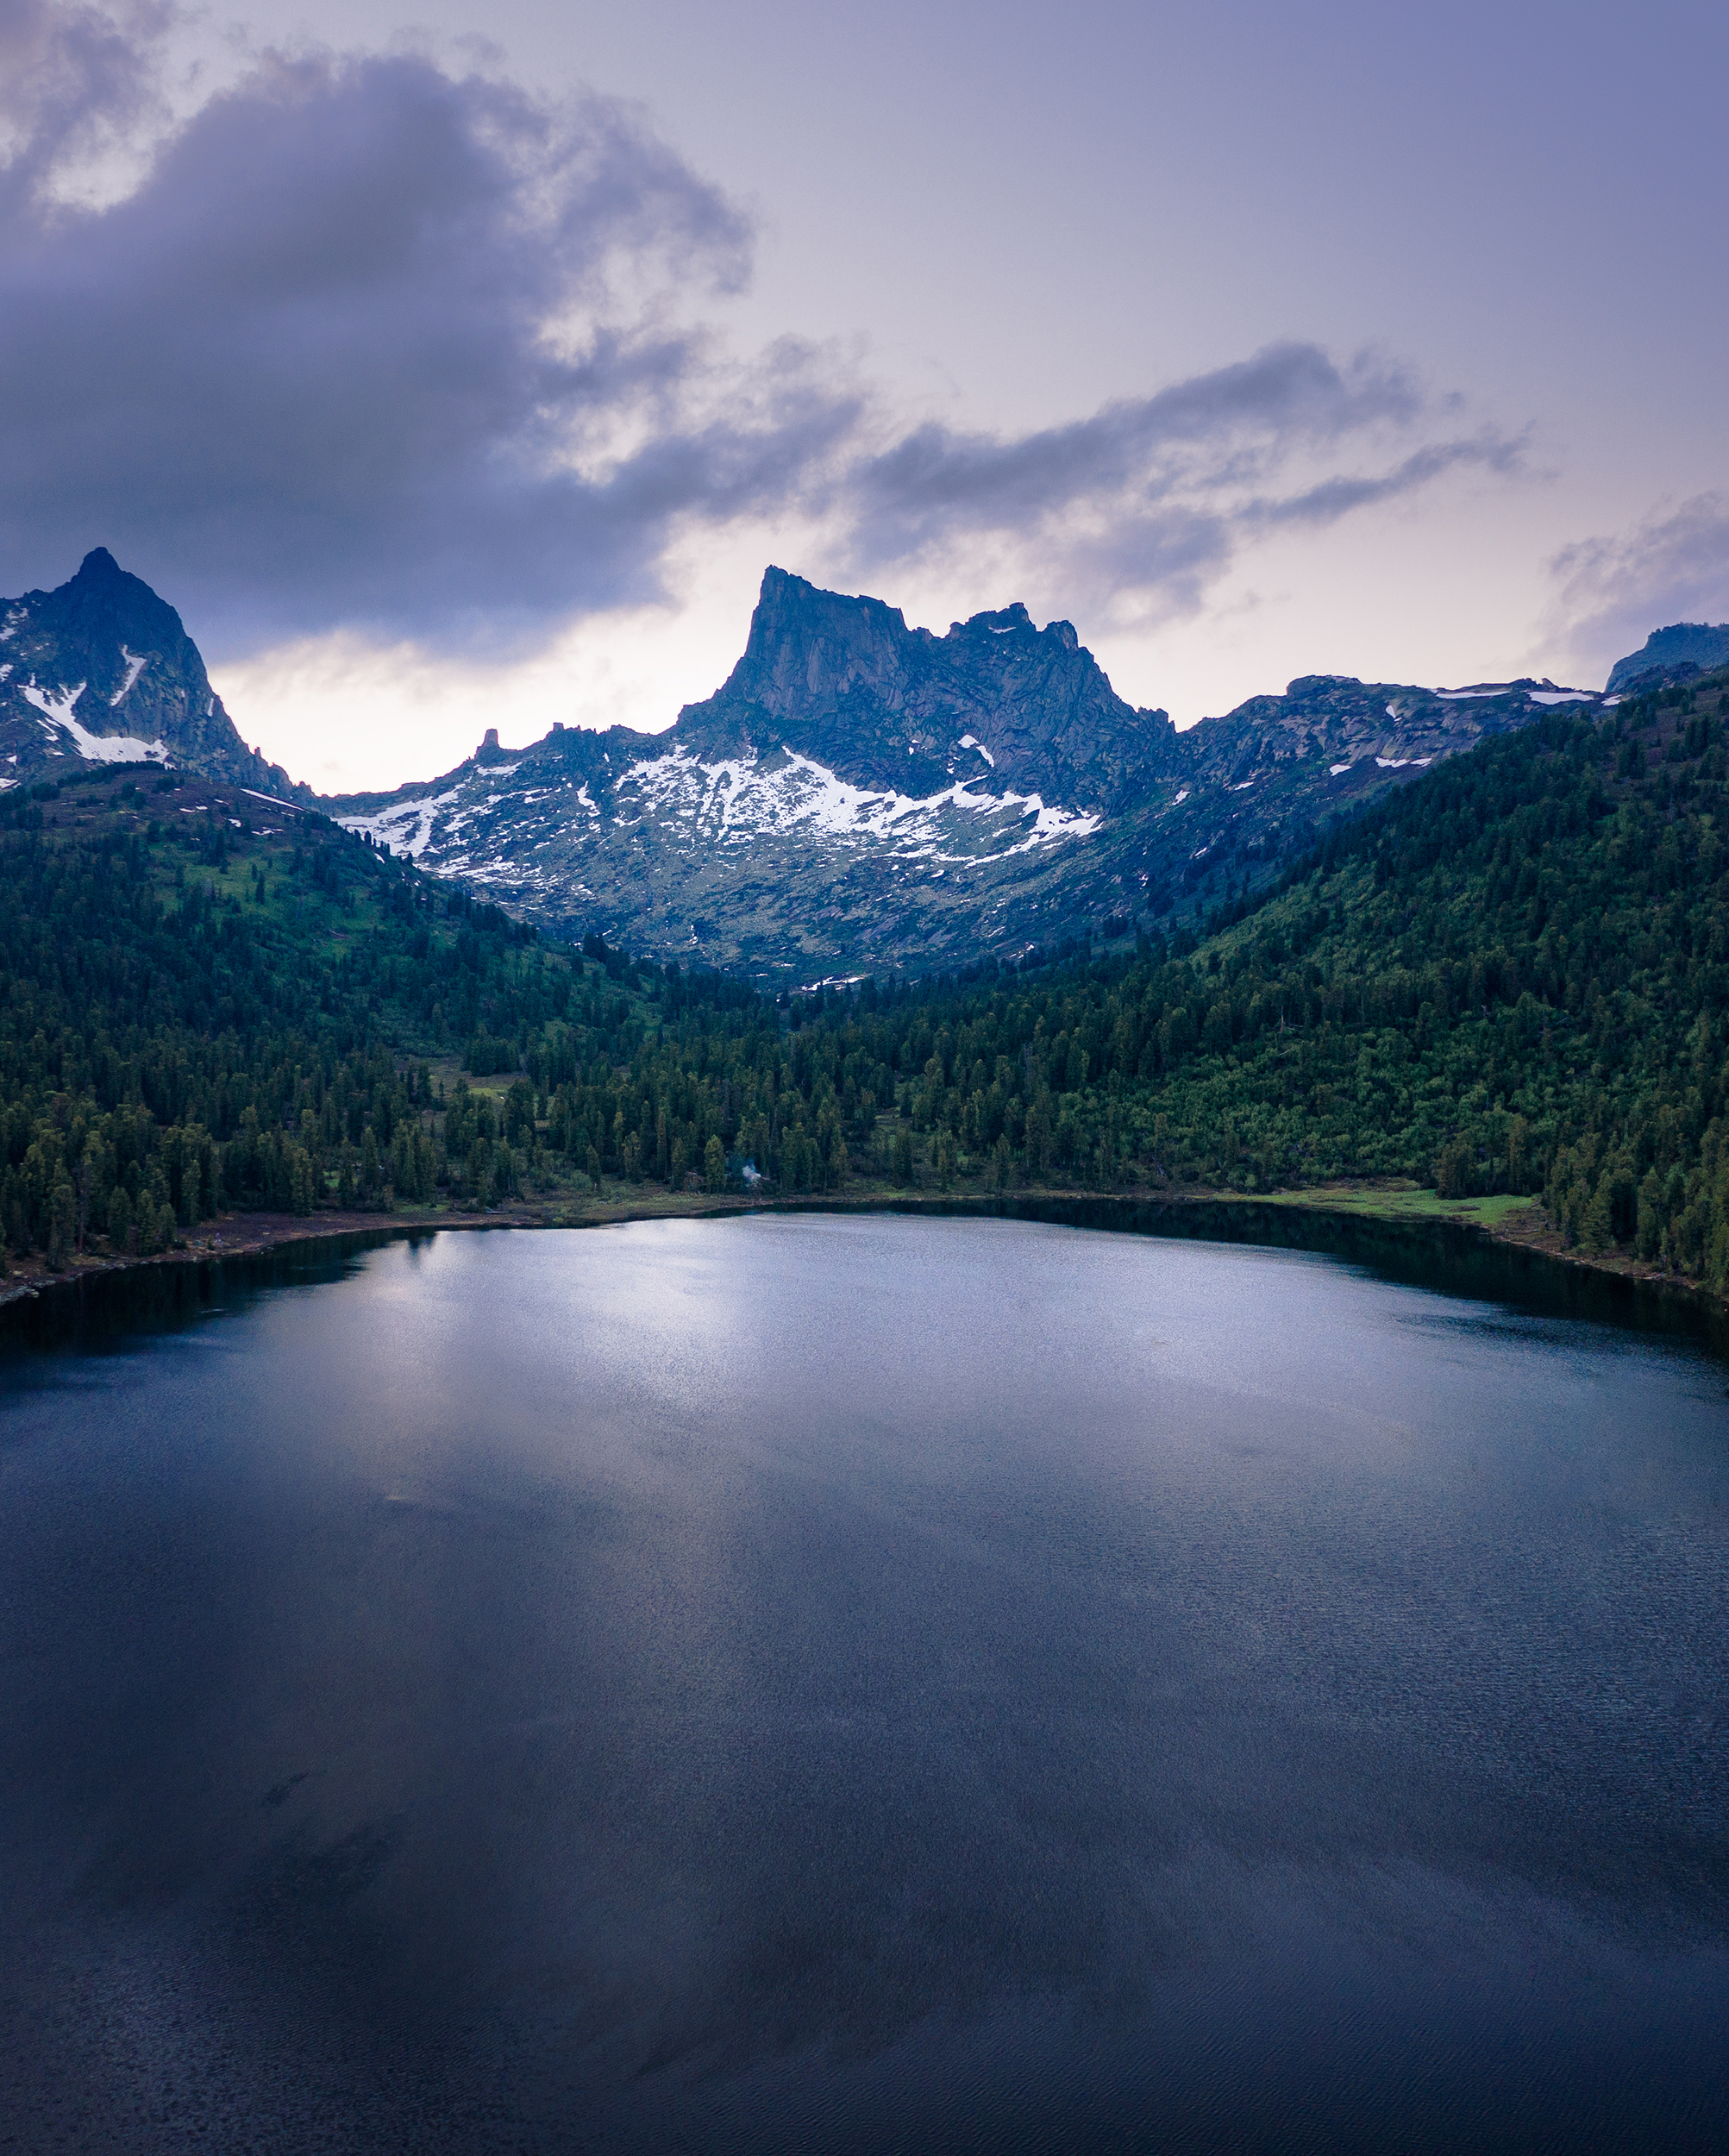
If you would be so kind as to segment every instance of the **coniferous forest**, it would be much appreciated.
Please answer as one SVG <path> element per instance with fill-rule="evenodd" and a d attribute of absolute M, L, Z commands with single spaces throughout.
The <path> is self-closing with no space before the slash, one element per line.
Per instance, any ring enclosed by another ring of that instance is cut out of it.
<path fill-rule="evenodd" d="M 1599 722 L 1555 712 L 1448 761 L 1325 838 L 1285 876 L 1212 918 L 1156 925 L 1130 950 L 1076 950 L 956 978 L 874 981 L 772 998 L 729 979 L 640 963 L 591 935 L 579 950 L 552 944 L 455 884 L 425 876 L 314 813 L 160 774 L 100 768 L 0 798 L 0 1231 L 12 1258 L 163 1249 L 218 1212 L 469 1206 L 651 1187 L 796 1194 L 868 1188 L 1276 1189 L 1350 1177 L 1411 1177 L 1447 1197 L 1504 1192 L 1538 1198 L 1568 1241 L 1589 1252 L 1616 1246 L 1724 1291 L 1729 1285 L 1729 672 L 1652 690 Z"/>

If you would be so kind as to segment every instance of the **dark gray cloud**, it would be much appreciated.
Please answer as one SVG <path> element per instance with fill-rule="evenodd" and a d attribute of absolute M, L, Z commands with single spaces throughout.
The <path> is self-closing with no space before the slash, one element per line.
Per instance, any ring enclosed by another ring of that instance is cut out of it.
<path fill-rule="evenodd" d="M 6 501 L 0 588 L 56 573 L 100 540 L 241 641 L 346 622 L 451 632 L 617 602 L 650 592 L 670 522 L 694 504 L 729 510 L 784 492 L 787 473 L 849 423 L 844 398 L 812 396 L 803 369 L 774 356 L 736 386 L 729 421 L 692 424 L 690 411 L 714 364 L 703 335 L 673 319 L 674 295 L 734 288 L 748 273 L 749 230 L 738 213 L 620 105 L 598 97 L 554 108 L 480 78 L 457 81 L 417 57 L 273 60 L 166 140 L 135 193 L 97 214 L 42 197 L 48 119 L 68 133 L 122 89 L 121 55 L 79 88 L 64 41 L 46 57 L 57 82 L 35 102 L 36 128 L 9 176 L 0 246 L 0 494 Z"/>
<path fill-rule="evenodd" d="M 1429 442 L 1380 468 L 1309 479 L 1284 495 L 1263 490 L 1291 465 L 1353 453 L 1430 423 L 1438 416 L 1409 371 L 1367 354 L 1342 367 L 1312 344 L 1287 342 L 1139 400 L 1115 403 L 1091 418 L 1013 440 L 959 434 L 926 425 L 849 473 L 856 555 L 869 567 L 931 554 L 966 533 L 1029 540 L 1097 587 L 1154 598 L 1165 614 L 1194 611 L 1249 536 L 1281 525 L 1323 526 L 1357 509 L 1419 490 L 1450 471 L 1470 466 L 1506 475 L 1519 467 L 1523 446 L 1491 431 Z"/>
<path fill-rule="evenodd" d="M 1282 498 L 1251 502 L 1241 512 L 1244 523 L 1294 524 L 1318 527 L 1331 523 L 1356 510 L 1414 492 L 1454 470 L 1472 468 L 1510 478 L 1524 467 L 1525 445 L 1523 438 L 1510 439 L 1494 429 L 1485 429 L 1470 437 L 1430 443 L 1376 474 L 1331 477 Z"/>
<path fill-rule="evenodd" d="M 1729 622 L 1729 498 L 1712 492 L 1695 497 L 1674 510 L 1655 514 L 1630 533 L 1586 539 L 1564 548 L 1550 565 L 1557 590 L 1552 631 L 1587 669 L 1604 674 L 1618 658 L 1639 650 L 1651 630 L 1681 621 Z"/>
<path fill-rule="evenodd" d="M 855 469 L 850 481 L 874 544 L 899 554 L 911 550 L 962 523 L 983 528 L 1024 529 L 1027 520 L 1063 512 L 1079 498 L 1113 496 L 1137 489 L 1144 495 L 1168 495 L 1182 486 L 1221 486 L 1259 467 L 1270 442 L 1330 442 L 1377 421 L 1413 419 L 1422 399 L 1404 373 L 1363 362 L 1344 373 L 1314 346 L 1288 343 L 1140 400 L 1117 402 L 1091 418 L 1007 441 L 927 425 Z"/>
<path fill-rule="evenodd" d="M 422 55 L 272 57 L 175 127 L 165 122 L 153 72 L 166 10 L 129 15 L 0 0 L 8 163 L 0 177 L 0 590 L 57 580 L 100 542 L 171 594 L 220 653 L 340 626 L 455 647 L 529 642 L 581 613 L 659 596 L 668 545 L 692 524 L 783 512 L 825 519 L 841 559 L 874 573 L 984 537 L 1043 549 L 1056 584 L 1151 595 L 1163 611 L 1192 611 L 1250 535 L 1280 523 L 1325 522 L 1472 462 L 1504 471 L 1517 451 L 1494 438 L 1430 439 L 1451 419 L 1402 368 L 1369 357 L 1341 366 L 1311 344 L 1288 344 L 1068 424 L 1006 440 L 928 425 L 904 433 L 834 354 L 789 341 L 742 365 L 703 320 L 749 276 L 749 222 L 623 104 L 595 96 L 553 103 L 485 75 L 454 76 Z M 155 122 L 160 139 L 131 187 L 99 210 L 69 197 L 64 173 Z"/>

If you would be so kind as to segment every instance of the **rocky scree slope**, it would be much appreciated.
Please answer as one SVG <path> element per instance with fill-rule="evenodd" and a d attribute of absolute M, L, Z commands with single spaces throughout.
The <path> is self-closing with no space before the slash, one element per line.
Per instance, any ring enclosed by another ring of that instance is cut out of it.
<path fill-rule="evenodd" d="M 1312 675 L 1179 734 L 1163 713 L 1124 701 L 1066 621 L 1037 627 L 1023 605 L 978 615 L 937 637 L 877 599 L 834 594 L 774 567 L 766 573 L 743 655 L 722 688 L 660 735 L 561 728 L 523 751 L 500 749 L 494 731 L 464 764 L 427 783 L 328 802 L 331 813 L 436 872 L 460 876 L 555 934 L 597 929 L 645 955 L 802 982 L 884 968 L 942 969 L 1185 912 L 1265 881 L 1331 818 L 1350 813 L 1443 758 L 1563 703 L 1594 708 L 1601 697 L 1531 680 L 1449 691 Z"/>
<path fill-rule="evenodd" d="M 32 781 L 54 780 L 84 763 L 171 765 L 200 776 L 279 794 L 291 787 L 285 773 L 246 747 L 210 685 L 200 655 L 175 611 L 140 579 L 122 570 L 105 548 L 88 553 L 75 576 L 57 589 L 0 601 L 0 793 Z M 294 791 L 310 803 L 309 788 Z"/>

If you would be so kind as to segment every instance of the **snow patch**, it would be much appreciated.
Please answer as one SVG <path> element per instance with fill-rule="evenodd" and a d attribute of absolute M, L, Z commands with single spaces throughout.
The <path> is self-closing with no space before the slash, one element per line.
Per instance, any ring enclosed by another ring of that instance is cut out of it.
<path fill-rule="evenodd" d="M 460 799 L 460 785 L 442 794 L 395 804 L 370 815 L 335 818 L 341 827 L 354 833 L 369 831 L 393 854 L 417 860 L 429 844 L 439 812 Z"/>
<path fill-rule="evenodd" d="M 72 710 L 86 685 L 82 681 L 70 690 L 62 690 L 57 702 L 52 693 L 38 687 L 34 679 L 22 689 L 25 698 L 44 715 L 41 723 L 52 739 L 57 728 L 70 735 L 82 758 L 106 763 L 168 762 L 168 751 L 160 738 L 151 743 L 131 736 L 98 736 L 89 731 L 72 716 Z"/>
<path fill-rule="evenodd" d="M 123 642 L 120 647 L 122 657 L 127 663 L 127 675 L 121 687 L 110 698 L 110 708 L 116 707 L 132 690 L 147 661 L 147 655 L 141 656 L 132 655 Z"/>
<path fill-rule="evenodd" d="M 1251 780 L 1237 783 L 1232 786 L 1230 790 L 1236 791 L 1250 790 L 1255 781 Z"/>
<path fill-rule="evenodd" d="M 1551 692 L 1529 692 L 1529 701 L 1540 705 L 1550 706 L 1569 702 L 1598 700 L 1594 693 L 1582 692 L 1555 691 Z"/>
<path fill-rule="evenodd" d="M 663 830 L 674 846 L 742 854 L 765 838 L 795 831 L 842 846 L 878 849 L 908 862 L 980 866 L 1097 831 L 1102 817 L 1047 803 L 1041 794 L 987 792 L 983 779 L 958 781 L 928 797 L 852 784 L 812 759 L 791 751 L 705 761 L 680 747 L 631 763 L 615 780 L 613 813 L 624 827 Z M 496 786 L 515 766 L 492 766 L 467 775 L 442 793 L 413 797 L 335 819 L 348 830 L 369 832 L 390 851 L 450 872 L 504 878 L 524 873 L 524 864 L 485 858 L 467 827 L 474 819 L 523 812 L 512 828 L 526 852 L 536 824 L 544 838 L 597 825 L 606 814 L 586 783 L 561 802 L 545 800 L 530 818 L 525 810 L 548 791 L 518 795 Z"/>
<path fill-rule="evenodd" d="M 1347 761 L 1333 764 L 1329 767 L 1329 775 L 1337 776 L 1350 771 L 1353 767 L 1351 761 Z"/>
<path fill-rule="evenodd" d="M 24 698 L 44 715 L 44 730 L 51 735 L 56 727 L 71 724 L 71 711 L 85 686 L 83 681 L 69 691 L 63 690 L 57 702 L 51 693 L 40 688 L 34 677 L 22 689 Z"/>
<path fill-rule="evenodd" d="M 994 755 L 973 735 L 968 733 L 961 737 L 960 747 L 975 749 L 993 768 L 995 764 Z"/>
<path fill-rule="evenodd" d="M 673 821 L 688 818 L 717 842 L 766 828 L 778 832 L 805 825 L 843 843 L 888 842 L 899 853 L 955 862 L 994 861 L 1062 839 L 1087 837 L 1100 826 L 1100 817 L 1045 804 L 1041 795 L 974 792 L 964 781 L 929 797 L 853 786 L 813 760 L 787 750 L 785 761 L 766 768 L 755 760 L 725 759 L 708 765 L 680 749 L 631 765 L 619 785 L 635 784 L 662 815 L 671 809 Z M 1000 829 L 1017 829 L 1016 843 L 983 854 L 944 850 L 954 843 L 955 815 L 1001 819 Z"/>

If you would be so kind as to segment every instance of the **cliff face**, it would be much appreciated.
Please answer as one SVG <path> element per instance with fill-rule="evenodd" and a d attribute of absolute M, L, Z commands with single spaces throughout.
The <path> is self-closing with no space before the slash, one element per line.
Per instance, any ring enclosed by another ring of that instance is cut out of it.
<path fill-rule="evenodd" d="M 246 747 L 210 684 L 203 660 L 174 609 L 100 547 L 87 555 L 76 575 L 58 589 L 0 601 L 0 787 L 61 776 L 79 761 L 163 763 L 266 791 L 281 791 L 288 777 Z"/>
<path fill-rule="evenodd" d="M 927 796 L 959 778 L 993 777 L 996 785 L 1090 812 L 1115 812 L 1128 798 L 1178 768 L 1175 731 L 1163 711 L 1138 711 L 1122 700 L 1066 621 L 1037 629 L 1021 604 L 953 624 L 946 637 L 907 629 L 900 611 L 874 599 L 829 593 L 777 567 L 767 571 L 743 655 L 723 688 L 706 702 L 685 708 L 674 733 L 695 752 L 783 747 L 815 758 L 853 784 Z"/>
<path fill-rule="evenodd" d="M 800 980 L 886 968 L 949 968 L 1131 923 L 1268 877 L 1330 817 L 1349 813 L 1444 757 L 1561 703 L 1594 708 L 1601 699 L 1530 680 L 1453 692 L 1312 676 L 1178 735 L 1162 712 L 1137 710 L 1120 698 L 1067 622 L 1037 627 L 1023 605 L 981 614 L 937 637 L 879 599 L 830 593 L 774 567 L 767 572 L 742 657 L 721 688 L 660 735 L 562 728 L 519 752 L 488 744 L 440 780 L 329 804 L 340 818 L 441 872 L 460 875 L 558 933 L 592 929 L 651 956 Z"/>
<path fill-rule="evenodd" d="M 1644 676 L 1662 676 L 1685 669 L 1705 670 L 1729 663 L 1729 624 L 1676 624 L 1652 632 L 1640 651 L 1617 661 L 1608 678 L 1607 693 L 1626 692 Z"/>

